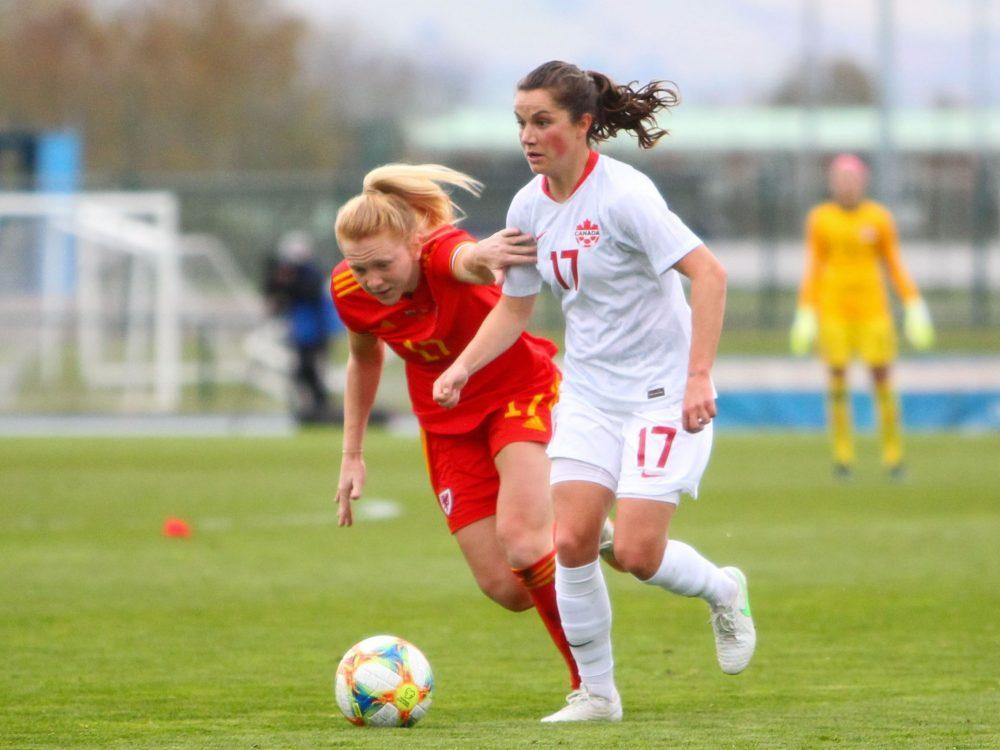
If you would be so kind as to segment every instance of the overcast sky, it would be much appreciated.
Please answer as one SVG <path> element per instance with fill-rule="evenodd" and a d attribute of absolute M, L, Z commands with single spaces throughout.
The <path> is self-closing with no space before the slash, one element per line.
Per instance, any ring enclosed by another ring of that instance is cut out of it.
<path fill-rule="evenodd" d="M 663 78 L 674 79 L 687 103 L 758 103 L 802 57 L 802 0 L 472 0 L 284 0 L 285 4 L 322 25 L 356 28 L 369 44 L 417 56 L 433 67 L 452 66 L 471 73 L 477 103 L 507 107 L 515 81 L 539 62 L 562 58 L 621 80 Z M 986 77 L 991 105 L 997 106 L 1000 86 L 1000 0 L 895 0 L 896 100 L 903 106 L 928 105 L 941 95 L 968 101 L 973 87 L 970 41 L 975 13 L 986 19 L 990 48 Z M 810 44 L 822 57 L 849 56 L 873 71 L 877 66 L 879 0 L 814 0 L 823 30 Z"/>

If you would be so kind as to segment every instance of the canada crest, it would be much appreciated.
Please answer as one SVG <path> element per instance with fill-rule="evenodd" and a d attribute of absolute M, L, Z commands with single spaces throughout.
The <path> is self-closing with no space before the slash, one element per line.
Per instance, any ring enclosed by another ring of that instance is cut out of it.
<path fill-rule="evenodd" d="M 592 247 L 598 243 L 600 239 L 600 227 L 586 218 L 581 224 L 577 225 L 575 235 L 578 245 L 585 249 Z"/>

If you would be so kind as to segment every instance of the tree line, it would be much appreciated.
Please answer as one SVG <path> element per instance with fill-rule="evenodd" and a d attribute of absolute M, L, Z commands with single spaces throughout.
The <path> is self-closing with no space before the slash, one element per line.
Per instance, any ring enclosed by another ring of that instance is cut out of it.
<path fill-rule="evenodd" d="M 160 173 L 319 169 L 336 167 L 352 154 L 362 118 L 367 129 L 375 120 L 392 121 L 415 103 L 418 64 L 403 58 L 364 52 L 370 46 L 348 25 L 336 31 L 320 31 L 273 0 L 203 0 L 194 3 L 157 0 L 127 3 L 110 8 L 81 0 L 0 0 L 0 130 L 41 130 L 74 128 L 84 136 L 87 170 L 127 181 L 129 176 Z M 445 89 L 442 99 L 460 93 L 461 81 L 426 75 L 420 83 Z M 378 110 L 364 112 L 366 101 L 379 102 Z"/>

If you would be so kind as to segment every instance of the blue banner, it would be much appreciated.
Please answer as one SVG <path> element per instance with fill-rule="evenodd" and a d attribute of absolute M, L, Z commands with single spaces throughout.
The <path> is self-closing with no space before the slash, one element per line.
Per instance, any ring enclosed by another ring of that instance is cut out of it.
<path fill-rule="evenodd" d="M 824 393 L 796 391 L 730 391 L 719 394 L 717 425 L 720 429 L 773 428 L 809 430 L 821 430 L 826 428 L 826 401 Z M 988 430 L 1000 430 L 1000 389 L 968 392 L 924 392 L 902 393 L 900 397 L 904 426 L 915 430 L 951 430 L 955 429 Z M 873 428 L 875 420 L 872 399 L 867 393 L 853 393 L 852 404 L 855 424 L 862 429 Z"/>

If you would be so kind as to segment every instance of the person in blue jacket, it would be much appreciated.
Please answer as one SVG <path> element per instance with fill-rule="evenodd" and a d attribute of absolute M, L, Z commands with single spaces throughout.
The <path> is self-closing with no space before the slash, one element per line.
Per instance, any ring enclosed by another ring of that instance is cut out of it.
<path fill-rule="evenodd" d="M 276 255 L 269 260 L 265 284 L 265 292 L 272 314 L 283 315 L 288 321 L 289 341 L 295 353 L 295 362 L 292 375 L 296 393 L 296 415 L 300 422 L 325 422 L 331 420 L 330 397 L 323 379 L 323 371 L 331 332 L 338 329 L 339 322 L 327 291 L 328 276 L 321 268 L 314 254 L 312 239 L 306 232 L 288 232 L 279 242 Z"/>

